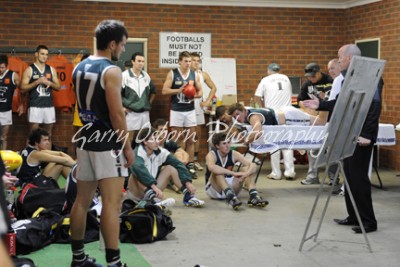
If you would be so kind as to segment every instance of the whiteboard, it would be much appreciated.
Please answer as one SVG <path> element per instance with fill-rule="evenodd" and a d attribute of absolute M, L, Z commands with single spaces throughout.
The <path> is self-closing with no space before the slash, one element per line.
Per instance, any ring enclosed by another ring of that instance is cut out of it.
<path fill-rule="evenodd" d="M 202 61 L 202 70 L 208 73 L 215 84 L 217 89 L 217 93 L 216 94 L 218 99 L 222 99 L 222 95 L 232 94 L 237 95 L 236 72 L 236 62 L 234 58 L 203 58 Z"/>

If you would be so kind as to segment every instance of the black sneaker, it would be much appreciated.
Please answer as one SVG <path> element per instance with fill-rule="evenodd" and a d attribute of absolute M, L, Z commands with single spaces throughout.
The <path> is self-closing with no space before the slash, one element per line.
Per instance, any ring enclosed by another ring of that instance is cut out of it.
<path fill-rule="evenodd" d="M 233 197 L 229 200 L 228 199 L 228 204 L 231 205 L 234 210 L 238 210 L 241 205 L 242 205 L 242 202 L 235 196 Z"/>
<path fill-rule="evenodd" d="M 71 267 L 103 267 L 103 265 L 99 264 L 96 263 L 96 259 L 90 257 L 86 255 L 86 259 L 82 262 L 77 262 L 73 260 L 71 263 Z"/>
<path fill-rule="evenodd" d="M 266 200 L 264 200 L 258 195 L 253 196 L 255 197 L 250 197 L 250 199 L 248 201 L 248 206 L 251 207 L 258 207 L 262 208 L 268 205 L 270 203 Z"/>

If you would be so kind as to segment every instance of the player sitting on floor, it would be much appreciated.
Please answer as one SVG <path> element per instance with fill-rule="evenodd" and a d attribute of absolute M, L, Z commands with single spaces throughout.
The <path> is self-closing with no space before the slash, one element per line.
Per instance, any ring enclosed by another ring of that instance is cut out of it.
<path fill-rule="evenodd" d="M 136 158 L 134 164 L 130 167 L 131 173 L 128 183 L 128 197 L 135 201 L 145 200 L 154 203 L 157 201 L 155 198 L 162 200 L 164 196 L 163 191 L 166 187 L 171 179 L 180 189 L 183 194 L 183 203 L 187 206 L 200 207 L 204 205 L 204 201 L 197 199 L 194 195 L 196 189 L 191 181 L 191 176 L 184 164 L 177 159 L 167 150 L 159 146 L 156 133 L 154 129 L 146 128 L 142 128 L 139 133 L 138 138 L 139 145 L 135 149 L 135 154 Z"/>
<path fill-rule="evenodd" d="M 252 127 L 252 132 L 245 138 L 245 142 L 249 143 L 261 136 L 263 125 L 297 125 L 301 126 L 320 125 L 325 125 L 327 118 L 328 112 L 322 112 L 317 116 L 311 115 L 291 106 L 285 107 L 279 110 L 275 110 L 268 108 L 257 109 L 253 108 L 245 108 L 242 104 L 236 103 L 229 107 L 228 113 L 240 123 L 250 124 Z"/>
<path fill-rule="evenodd" d="M 247 159 L 240 153 L 230 149 L 230 143 L 225 133 L 217 133 L 213 135 L 212 140 L 214 147 L 206 156 L 206 164 L 207 168 L 206 173 L 206 183 L 205 192 L 213 199 L 225 199 L 232 206 L 234 210 L 238 210 L 242 203 L 237 196 L 241 190 L 244 183 L 249 191 L 249 196 L 248 205 L 251 207 L 264 207 L 268 205 L 268 201 L 262 199 L 257 192 L 255 182 L 255 173 L 257 169 L 256 164 Z M 236 162 L 239 162 L 243 171 L 234 173 L 233 168 Z"/>

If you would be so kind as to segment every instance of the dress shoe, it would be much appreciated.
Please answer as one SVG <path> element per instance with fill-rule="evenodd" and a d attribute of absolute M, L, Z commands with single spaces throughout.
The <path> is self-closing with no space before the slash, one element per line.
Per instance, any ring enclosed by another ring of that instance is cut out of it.
<path fill-rule="evenodd" d="M 366 233 L 373 232 L 377 230 L 377 226 L 375 225 L 364 225 L 364 229 Z M 356 233 L 362 233 L 362 230 L 360 226 L 356 226 L 351 229 Z"/>
<path fill-rule="evenodd" d="M 343 219 L 334 219 L 333 221 L 340 225 L 354 226 L 359 224 L 355 222 L 351 220 L 350 220 L 347 218 Z"/>

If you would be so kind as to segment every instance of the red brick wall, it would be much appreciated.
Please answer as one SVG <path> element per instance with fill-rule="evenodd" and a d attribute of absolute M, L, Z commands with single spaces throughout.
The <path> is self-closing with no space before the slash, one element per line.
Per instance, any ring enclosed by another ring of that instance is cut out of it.
<path fill-rule="evenodd" d="M 0 31 L 1 46 L 29 47 L 33 48 L 41 42 L 51 47 L 74 48 L 93 48 L 93 31 L 98 22 L 103 19 L 114 18 L 124 21 L 128 29 L 130 37 L 148 38 L 148 71 L 154 80 L 159 92 L 156 98 L 151 119 L 161 116 L 167 119 L 168 109 L 168 98 L 159 94 L 168 70 L 159 68 L 159 32 L 169 31 L 186 32 L 202 32 L 211 33 L 212 43 L 212 56 L 236 58 L 237 70 L 238 99 L 247 103 L 254 92 L 259 81 L 266 73 L 266 66 L 273 61 L 278 62 L 282 66 L 284 74 L 302 76 L 304 66 L 314 60 L 324 67 L 331 58 L 336 56 L 338 48 L 345 42 L 353 41 L 357 32 L 352 28 L 366 27 L 361 33 L 367 35 L 375 35 L 371 30 L 376 27 L 372 20 L 370 28 L 361 23 L 361 17 L 350 23 L 347 18 L 354 12 L 367 19 L 371 16 L 379 16 L 372 10 L 379 9 L 378 13 L 386 19 L 387 14 L 396 15 L 395 10 L 386 3 L 397 4 L 396 0 L 385 1 L 362 8 L 356 8 L 349 10 L 272 8 L 238 7 L 181 6 L 114 3 L 78 2 L 60 0 L 46 1 L 2 1 Z M 67 145 L 73 132 L 71 127 L 72 115 L 59 112 L 55 129 L 54 142 L 58 145 Z M 25 116 L 23 120 L 17 119 L 9 143 L 17 149 L 23 147 L 27 129 Z M 387 39 L 381 45 L 388 53 L 382 53 L 382 58 L 393 55 Z M 32 55 L 21 55 L 29 63 L 32 59 Z M 386 80 L 386 90 L 395 77 L 391 80 Z M 83 11 L 90 12 L 91 16 L 84 16 Z M 382 20 L 377 28 L 382 30 Z M 394 72 L 396 64 L 392 64 L 392 72 Z M 398 24 L 392 23 L 390 27 L 397 27 Z M 393 42 L 396 48 L 400 45 Z M 206 152 L 203 148 L 201 156 Z M 76 55 L 68 55 L 72 58 Z M 376 34 L 381 35 L 379 30 Z"/>
<path fill-rule="evenodd" d="M 384 82 L 385 82 L 383 94 L 383 105 L 381 118 L 381 122 L 395 124 L 400 123 L 400 113 L 399 109 L 400 103 L 400 92 L 399 88 L 400 80 L 400 44 L 399 40 L 400 32 L 400 2 L 396 0 L 389 0 L 350 9 L 345 12 L 346 24 L 346 42 L 353 42 L 356 40 L 372 38 L 380 38 L 380 58 L 387 61 L 383 75 Z M 400 136 L 397 132 L 397 146 L 380 147 L 380 165 L 400 170 L 400 158 L 399 147 Z"/>

